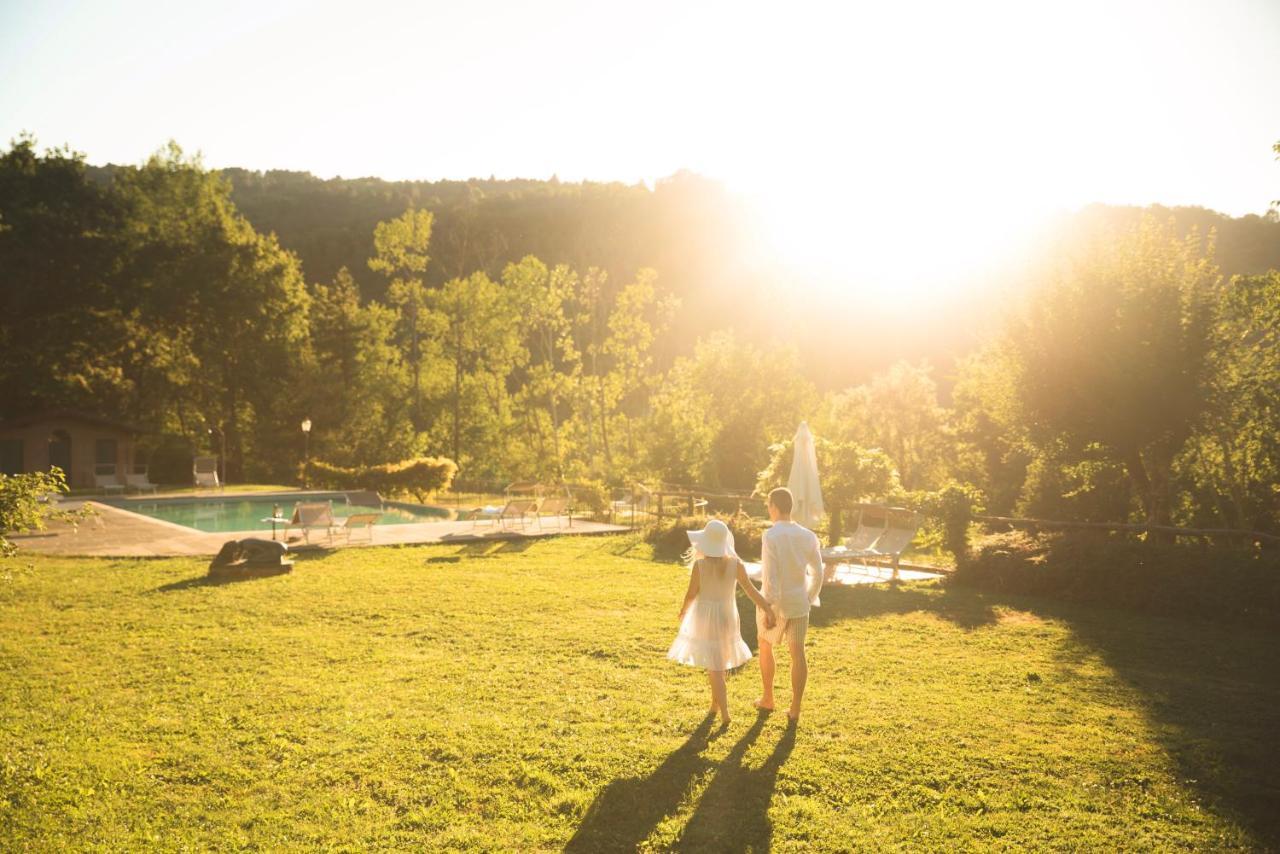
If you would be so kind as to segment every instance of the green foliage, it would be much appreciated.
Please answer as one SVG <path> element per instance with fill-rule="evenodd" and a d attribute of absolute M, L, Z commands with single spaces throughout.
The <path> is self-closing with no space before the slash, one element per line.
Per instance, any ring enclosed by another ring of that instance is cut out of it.
<path fill-rule="evenodd" d="M 67 492 L 65 474 L 55 466 L 51 471 L 13 475 L 0 474 L 0 556 L 10 555 L 17 550 L 16 546 L 6 538 L 6 534 L 20 533 L 42 529 L 47 518 L 52 515 L 64 516 L 43 500 L 48 495 Z"/>
<path fill-rule="evenodd" d="M 507 378 L 527 364 L 528 351 L 518 329 L 519 309 L 513 297 L 483 273 L 475 273 L 468 277 L 452 279 L 431 295 L 430 306 L 442 319 L 441 351 L 450 375 L 445 405 L 447 428 L 441 431 L 460 466 L 473 478 L 500 477 L 508 472 L 504 465 L 510 457 L 515 415 Z"/>
<path fill-rule="evenodd" d="M 945 432 L 945 411 L 938 403 L 936 386 L 928 366 L 898 362 L 866 384 L 852 388 L 831 397 L 825 403 L 821 416 L 815 420 L 815 429 L 837 442 L 847 442 L 862 447 L 882 449 L 892 461 L 904 489 L 934 489 L 945 477 L 945 450 L 951 443 Z"/>
<path fill-rule="evenodd" d="M 1274 631 L 1280 630 L 1280 552 L 1194 543 L 1143 542 L 1127 535 L 1089 532 L 1031 534 L 1017 531 L 989 536 L 978 543 L 970 560 L 960 564 L 952 579 L 956 583 L 999 593 L 1032 594 L 1165 615 L 1208 619 L 1229 623 L 1247 622 Z"/>
<path fill-rule="evenodd" d="M 988 510 L 997 515 L 1012 515 L 1021 495 L 1025 492 L 1029 466 L 1038 454 L 1029 437 L 1027 418 L 1018 395 L 1019 362 L 1007 342 L 997 341 L 961 358 L 952 394 L 953 408 L 949 414 L 950 430 L 955 438 L 953 476 L 959 481 L 975 485 L 985 496 Z"/>
<path fill-rule="evenodd" d="M 1064 274 L 1038 282 L 1024 316 L 959 364 L 955 377 L 913 361 L 884 366 L 889 323 L 848 336 L 816 335 L 802 287 L 778 301 L 765 275 L 740 268 L 744 235 L 732 198 L 713 183 L 685 174 L 644 186 L 485 181 L 388 184 L 374 180 L 321 182 L 297 173 L 212 172 L 171 144 L 138 167 L 92 168 L 67 149 L 37 153 L 33 139 L 21 137 L 0 160 L 0 415 L 70 406 L 143 424 L 154 477 L 183 481 L 190 453 L 226 453 L 230 478 L 289 479 L 305 452 L 297 422 L 312 418 L 311 453 L 343 468 L 443 453 L 475 480 L 532 478 L 625 484 L 639 478 L 744 491 L 778 463 L 768 446 L 789 437 L 803 416 L 829 448 L 824 482 L 836 535 L 844 508 L 864 497 L 927 495 L 954 481 L 975 486 L 993 513 L 1120 521 L 1141 505 L 1143 519 L 1280 530 L 1280 456 L 1274 390 L 1280 382 L 1280 284 L 1264 269 L 1280 265 L 1280 222 L 1187 209 L 1154 209 L 1173 224 L 1142 222 L 1136 209 L 1092 208 L 1064 225 L 1063 242 L 1080 255 Z M 921 352 L 954 354 L 920 317 Z M 1214 262 L 1242 275 L 1222 289 Z M 316 285 L 305 287 L 299 258 L 283 247 L 298 248 Z M 839 390 L 819 403 L 813 380 Z"/>
<path fill-rule="evenodd" d="M 1265 276 L 1234 278 L 1223 294 L 1211 363 L 1210 400 L 1195 436 L 1179 462 L 1193 489 L 1202 491 L 1202 504 L 1213 511 L 1209 516 L 1231 527 L 1280 532 L 1280 406 L 1276 405 L 1280 379 L 1280 271 Z"/>
<path fill-rule="evenodd" d="M 954 556 L 956 566 L 963 565 L 967 560 L 969 552 L 969 535 L 975 511 L 981 511 L 983 496 L 973 487 L 956 483 L 952 483 L 931 494 L 916 507 L 919 511 L 934 518 L 940 522 L 942 530 L 942 546 Z"/>
<path fill-rule="evenodd" d="M 339 489 L 371 489 L 387 497 L 407 493 L 423 501 L 449 487 L 457 471 L 454 461 L 442 458 L 417 458 L 394 463 L 346 468 L 317 460 L 311 461 L 309 471 L 312 480 L 325 487 Z"/>
<path fill-rule="evenodd" d="M 606 484 L 600 481 L 585 481 L 567 484 L 567 488 L 573 497 L 573 510 L 578 511 L 588 511 L 593 514 L 603 514 L 610 508 L 610 492 Z"/>
<path fill-rule="evenodd" d="M 816 396 L 812 383 L 801 374 L 794 349 L 779 347 L 762 350 L 740 341 L 730 332 L 716 332 L 696 343 L 692 357 L 678 360 L 655 399 L 646 430 L 650 440 L 646 463 L 651 471 L 665 481 L 738 489 L 750 489 L 768 460 L 770 444 L 793 434 L 804 413 L 810 408 Z"/>
<path fill-rule="evenodd" d="M 391 457 L 403 459 L 421 455 L 427 447 L 426 436 L 413 427 L 410 370 L 396 341 L 397 311 L 376 302 L 363 302 L 353 278 L 343 269 L 330 286 L 315 285 L 310 316 L 312 349 L 306 385 L 299 408 L 313 419 L 313 450 L 317 456 L 345 466 L 368 465 Z M 295 448 L 292 459 L 300 459 Z"/>
<path fill-rule="evenodd" d="M 1019 516 L 1042 519 L 1078 521 L 1106 521 L 1121 522 L 1129 520 L 1133 509 L 1133 491 L 1125 467 L 1100 445 L 1094 444 L 1074 453 L 1064 442 L 1051 442 L 1036 450 L 1025 471 L 1025 482 L 1016 510 Z"/>
<path fill-rule="evenodd" d="M 1099 444 L 1124 465 L 1149 523 L 1168 524 L 1171 519 L 1170 479 L 1173 460 L 1207 406 L 1206 386 L 1214 313 L 1220 287 L 1219 272 L 1194 235 L 1181 240 L 1170 227 L 1146 217 L 1137 228 L 1120 238 L 1099 246 L 1034 297 L 1023 319 L 1009 327 L 1009 345 L 1018 363 L 1018 390 L 1033 438 L 1040 444 L 1062 440 L 1075 447 Z"/>
<path fill-rule="evenodd" d="M 702 529 L 711 518 L 718 518 L 728 526 L 734 537 L 736 552 L 745 561 L 760 561 L 763 533 L 769 526 L 768 521 L 737 515 L 714 515 L 710 516 L 683 516 L 663 519 L 645 528 L 645 538 L 653 547 L 654 558 L 662 560 L 680 560 L 690 546 L 687 531 Z"/>

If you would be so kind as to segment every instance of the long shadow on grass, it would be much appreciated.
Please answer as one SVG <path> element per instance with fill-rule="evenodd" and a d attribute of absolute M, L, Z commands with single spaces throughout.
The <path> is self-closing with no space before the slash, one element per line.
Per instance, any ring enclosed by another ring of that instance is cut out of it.
<path fill-rule="evenodd" d="M 1177 765 L 1179 782 L 1195 791 L 1210 810 L 1235 820 L 1255 836 L 1260 846 L 1280 851 L 1280 705 L 1280 669 L 1275 662 L 1275 637 L 1268 632 L 1192 619 L 1146 616 L 1116 609 L 1067 603 L 1043 597 L 992 595 L 948 582 L 939 589 L 874 585 L 822 589 L 822 607 L 811 612 L 811 624 L 818 628 L 848 619 L 863 619 L 885 614 L 930 612 L 965 629 L 976 629 L 998 621 L 997 607 L 1007 607 L 1068 625 L 1077 644 L 1065 645 L 1060 657 L 1067 668 L 1091 654 L 1099 655 L 1118 677 L 1142 695 L 1153 737 Z M 1115 779 L 1113 786 L 1144 786 L 1143 780 Z"/>
<path fill-rule="evenodd" d="M 574 835 L 564 849 L 568 852 L 634 851 L 665 817 L 675 812 L 696 777 L 710 768 L 712 763 L 700 754 L 707 744 L 713 717 L 708 715 L 683 744 L 666 758 L 663 763 L 646 777 L 621 779 L 610 782 L 592 803 Z"/>
<path fill-rule="evenodd" d="M 172 592 L 202 587 L 221 586 L 268 579 L 284 574 L 283 572 L 278 572 L 246 576 L 213 577 L 206 575 L 185 579 L 160 586 L 149 591 L 155 593 Z"/>
<path fill-rule="evenodd" d="M 1275 661 L 1275 636 L 1267 632 L 1196 620 L 1143 616 L 1117 610 L 1061 603 L 1048 599 L 1011 597 L 1009 605 L 1068 624 L 1082 648 L 1062 650 L 1062 662 L 1069 667 L 1084 654 L 1095 653 L 1125 682 L 1143 695 L 1152 733 L 1177 766 L 1180 783 L 1197 791 L 1202 803 L 1212 811 L 1237 821 L 1255 836 L 1260 847 L 1280 850 L 1280 697 L 1280 670 Z M 1142 780 L 1117 779 L 1113 786 L 1144 785 Z"/>
<path fill-rule="evenodd" d="M 822 627 L 852 619 L 865 619 L 883 615 L 922 612 L 932 613 L 966 630 L 972 630 L 998 622 L 998 616 L 991 603 L 970 592 L 958 594 L 950 587 L 920 589 L 912 586 L 875 584 L 869 585 L 823 587 L 821 594 L 822 605 L 812 610 L 809 618 L 811 627 Z M 753 651 L 758 649 L 758 642 L 755 606 L 739 591 L 737 601 L 743 640 Z"/>
<path fill-rule="evenodd" d="M 759 713 L 754 724 L 734 746 L 721 764 L 682 833 L 677 847 L 684 850 L 767 851 L 771 848 L 772 827 L 767 815 L 779 770 L 789 757 L 795 745 L 796 727 L 789 725 L 767 760 L 758 768 L 747 768 L 743 763 L 746 752 L 757 739 L 767 718 L 767 714 Z"/>

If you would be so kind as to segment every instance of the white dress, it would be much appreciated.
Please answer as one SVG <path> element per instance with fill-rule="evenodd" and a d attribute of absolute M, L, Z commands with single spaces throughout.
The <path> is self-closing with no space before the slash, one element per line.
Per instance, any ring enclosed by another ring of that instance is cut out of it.
<path fill-rule="evenodd" d="M 718 566 L 722 561 L 703 558 L 696 562 L 692 571 L 699 573 L 699 592 L 683 618 L 677 635 L 666 656 L 674 661 L 711 670 L 722 671 L 740 667 L 751 659 L 752 653 L 741 637 L 739 616 L 735 599 L 737 560 L 732 560 L 726 565 Z"/>

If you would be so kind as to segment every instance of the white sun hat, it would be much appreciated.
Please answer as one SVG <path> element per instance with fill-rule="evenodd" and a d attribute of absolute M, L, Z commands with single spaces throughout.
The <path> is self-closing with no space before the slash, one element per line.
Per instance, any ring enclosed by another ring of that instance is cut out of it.
<path fill-rule="evenodd" d="M 702 530 L 687 531 L 688 537 L 694 549 L 705 557 L 721 557 L 734 554 L 734 545 L 732 533 L 723 521 L 716 519 L 711 519 Z"/>

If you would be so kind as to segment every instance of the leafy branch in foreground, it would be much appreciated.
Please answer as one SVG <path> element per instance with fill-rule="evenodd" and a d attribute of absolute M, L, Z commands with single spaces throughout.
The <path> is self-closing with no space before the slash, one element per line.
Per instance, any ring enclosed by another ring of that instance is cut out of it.
<path fill-rule="evenodd" d="M 63 521 L 73 524 L 93 514 L 93 510 L 86 505 L 74 510 L 60 510 L 49 501 L 50 496 L 67 492 L 65 474 L 55 466 L 50 471 L 12 475 L 0 474 L 0 555 L 12 555 L 18 548 L 5 535 L 43 529 L 48 520 Z"/>

